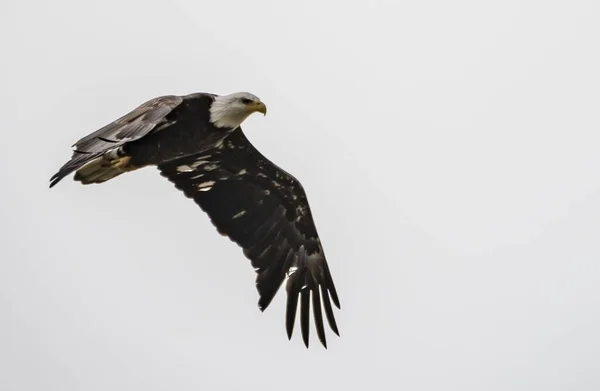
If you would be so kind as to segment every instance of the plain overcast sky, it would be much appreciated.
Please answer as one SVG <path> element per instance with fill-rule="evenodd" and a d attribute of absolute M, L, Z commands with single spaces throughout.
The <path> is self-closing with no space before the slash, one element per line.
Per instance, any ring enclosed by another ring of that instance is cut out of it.
<path fill-rule="evenodd" d="M 0 7 L 2 140 L 0 282 L 0 390 L 7 390 L 365 390 L 599 390 L 600 378 L 600 1 L 585 1 L 265 1 L 182 0 L 170 1 L 2 1 Z M 70 144 L 156 95 L 251 91 L 268 103 L 269 116 L 251 116 L 244 128 L 250 140 L 268 157 L 299 178 L 305 186 L 343 306 L 336 314 L 342 338 L 328 332 L 329 350 L 317 345 L 313 327 L 311 349 L 305 349 L 297 332 L 289 343 L 284 330 L 284 290 L 264 314 L 258 311 L 253 269 L 234 243 L 218 235 L 204 213 L 150 167 L 99 186 L 81 186 L 68 179 L 49 191 L 48 179 L 70 156 Z"/>

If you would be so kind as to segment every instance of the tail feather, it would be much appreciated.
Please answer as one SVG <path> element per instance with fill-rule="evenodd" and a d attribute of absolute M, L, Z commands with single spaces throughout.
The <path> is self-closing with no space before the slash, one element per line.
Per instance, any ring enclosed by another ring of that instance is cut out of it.
<path fill-rule="evenodd" d="M 82 167 L 88 163 L 96 159 L 101 158 L 102 153 L 95 153 L 91 154 L 82 154 L 74 155 L 73 158 L 61 167 L 58 172 L 51 177 L 49 187 L 51 188 L 63 179 L 74 171 Z"/>
<path fill-rule="evenodd" d="M 107 181 L 125 172 L 135 169 L 129 165 L 131 156 L 122 156 L 120 151 L 114 150 L 105 153 L 83 154 L 75 154 L 72 159 L 63 166 L 50 180 L 50 189 L 68 175 L 75 171 L 74 180 L 83 184 L 100 183 Z"/>

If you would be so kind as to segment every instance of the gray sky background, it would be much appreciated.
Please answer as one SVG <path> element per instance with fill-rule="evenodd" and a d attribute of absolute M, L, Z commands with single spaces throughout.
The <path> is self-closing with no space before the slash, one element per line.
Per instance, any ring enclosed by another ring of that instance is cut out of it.
<path fill-rule="evenodd" d="M 100 2 L 3 0 L 0 6 L 2 140 L 0 270 L 0 390 L 304 390 L 308 389 L 457 390 L 600 390 L 600 135 L 599 1 L 300 1 L 104 1 Z M 306 188 L 342 304 L 337 316 L 342 338 L 329 334 L 329 350 L 318 345 L 311 328 L 312 348 L 305 350 L 298 332 L 290 343 L 285 335 L 283 290 L 265 313 L 258 311 L 253 269 L 234 244 L 218 235 L 202 211 L 151 168 L 96 186 L 81 186 L 67 179 L 50 192 L 47 179 L 70 157 L 70 144 L 155 96 L 200 91 L 228 93 L 242 90 L 252 91 L 268 104 L 269 116 L 249 118 L 244 127 L 249 139 L 269 158 L 298 177 Z"/>

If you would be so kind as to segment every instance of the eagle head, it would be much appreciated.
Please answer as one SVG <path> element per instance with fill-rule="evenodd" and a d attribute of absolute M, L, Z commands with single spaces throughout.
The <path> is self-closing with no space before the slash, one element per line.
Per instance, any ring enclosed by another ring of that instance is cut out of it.
<path fill-rule="evenodd" d="M 250 115 L 256 112 L 266 115 L 267 110 L 266 106 L 259 98 L 252 94 L 247 92 L 239 92 L 227 95 L 217 96 L 210 107 L 210 120 L 216 127 L 225 128 L 237 128 Z"/>

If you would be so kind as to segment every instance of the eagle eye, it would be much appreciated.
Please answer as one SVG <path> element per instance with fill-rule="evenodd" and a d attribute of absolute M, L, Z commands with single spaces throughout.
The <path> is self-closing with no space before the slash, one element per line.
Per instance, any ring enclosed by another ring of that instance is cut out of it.
<path fill-rule="evenodd" d="M 244 105 L 247 105 L 251 103 L 253 101 L 251 100 L 246 98 L 242 98 L 241 101 Z"/>

